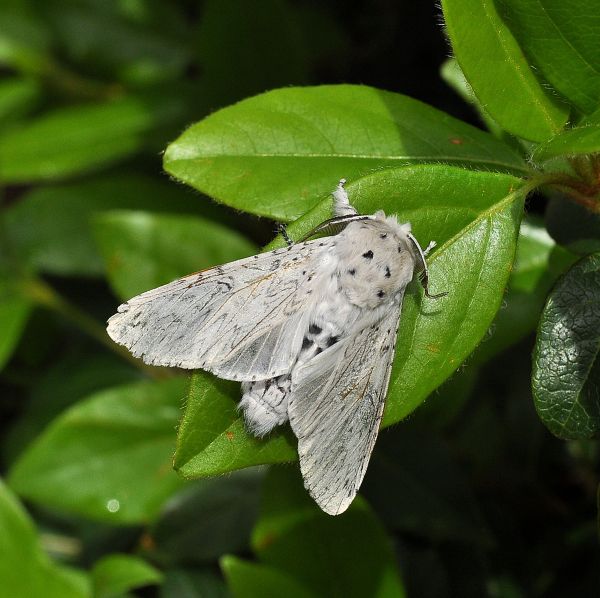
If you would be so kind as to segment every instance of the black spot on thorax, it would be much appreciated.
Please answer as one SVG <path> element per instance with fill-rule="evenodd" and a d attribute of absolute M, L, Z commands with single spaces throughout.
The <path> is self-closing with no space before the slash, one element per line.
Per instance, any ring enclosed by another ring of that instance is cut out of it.
<path fill-rule="evenodd" d="M 372 250 L 369 250 L 361 255 L 366 259 L 372 259 L 374 255 Z"/>

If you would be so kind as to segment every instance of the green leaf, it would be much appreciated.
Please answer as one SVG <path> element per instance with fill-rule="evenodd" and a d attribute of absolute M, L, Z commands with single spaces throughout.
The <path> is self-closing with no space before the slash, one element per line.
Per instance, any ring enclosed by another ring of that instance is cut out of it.
<path fill-rule="evenodd" d="M 112 388 L 98 393 L 78 403 L 58 418 L 28 449 L 10 470 L 9 483 L 16 492 L 34 502 L 91 518 L 118 524 L 146 523 L 155 517 L 165 500 L 181 487 L 181 482 L 172 471 L 171 462 L 175 426 L 179 415 L 180 403 L 187 384 L 186 378 L 174 378 L 161 382 L 143 382 Z"/>
<path fill-rule="evenodd" d="M 0 298 L 0 329 L 2 332 L 0 335 L 0 369 L 2 369 L 9 359 L 17 345 L 23 331 L 32 309 L 31 303 L 26 300 L 19 297 L 5 298 Z"/>
<path fill-rule="evenodd" d="M 173 94 L 153 95 L 124 97 L 111 102 L 73 106 L 57 109 L 9 131 L 0 137 L 0 179 L 5 183 L 20 183 L 61 178 L 99 168 L 119 161 L 144 149 L 148 144 L 150 135 L 155 135 L 164 127 L 176 125 L 183 116 L 186 104 L 185 98 Z"/>
<path fill-rule="evenodd" d="M 44 598 L 86 598 L 90 596 L 89 586 L 86 578 L 52 562 L 40 547 L 38 536 L 32 522 L 23 508 L 2 481 L 0 482 L 0 585 L 4 596 L 25 597 L 44 596 Z"/>
<path fill-rule="evenodd" d="M 562 438 L 590 438 L 600 431 L 600 297 L 600 254 L 593 254 L 577 262 L 559 281 L 550 296 L 542 314 L 533 359 L 532 389 L 536 408 L 539 416 L 552 433 Z"/>
<path fill-rule="evenodd" d="M 454 54 L 468 82 L 480 103 L 488 113 L 502 128 L 516 136 L 532 141 L 543 141 L 558 132 L 568 120 L 568 106 L 562 104 L 544 88 L 543 82 L 539 81 L 528 64 L 517 42 L 497 12 L 494 0 L 442 0 L 442 4 L 447 31 L 451 41 Z"/>
<path fill-rule="evenodd" d="M 287 598 L 314 598 L 315 594 L 310 592 L 288 575 L 275 568 L 242 560 L 228 555 L 220 559 L 220 564 L 232 594 L 236 598 L 279 598 L 283 596 Z"/>
<path fill-rule="evenodd" d="M 190 60 L 190 28 L 179 8 L 173 3 L 162 6 L 160 2 L 145 3 L 137 6 L 111 2 L 82 2 L 78 0 L 47 0 L 41 8 L 45 21 L 49 23 L 60 38 L 62 53 L 81 70 L 99 75 L 111 81 L 115 79 L 131 85 L 164 84 L 182 75 L 183 70 Z"/>
<path fill-rule="evenodd" d="M 464 101 L 472 105 L 475 109 L 488 130 L 498 137 L 502 136 L 503 132 L 502 128 L 489 116 L 483 108 L 465 77 L 456 59 L 454 58 L 449 58 L 440 66 L 440 76 Z"/>
<path fill-rule="evenodd" d="M 94 229 L 96 239 L 105 260 L 108 279 L 116 294 L 123 300 L 171 281 L 184 275 L 254 254 L 257 250 L 256 246 L 238 233 L 217 223 L 197 217 L 170 215 L 156 215 L 148 212 L 115 211 L 96 216 Z"/>
<path fill-rule="evenodd" d="M 0 371 L 10 358 L 19 341 L 33 307 L 32 302 L 20 295 L 16 280 L 13 280 L 13 273 L 7 268 L 0 264 L 0 331 Z"/>
<path fill-rule="evenodd" d="M 179 427 L 174 462 L 175 469 L 186 478 L 205 477 L 257 464 L 293 460 L 297 457 L 295 439 L 291 431 L 273 434 L 266 439 L 260 440 L 247 433 L 237 407 L 240 396 L 240 383 L 221 380 L 205 372 L 198 371 L 193 374 L 184 415 Z"/>
<path fill-rule="evenodd" d="M 183 562 L 188 563 L 214 560 L 225 553 L 242 551 L 248 549 L 250 534 L 258 512 L 260 488 L 264 475 L 264 470 L 255 468 L 234 473 L 231 475 L 205 480 L 191 484 L 175 495 L 167 502 L 159 519 L 150 532 L 157 548 L 151 554 L 152 560 L 164 563 Z"/>
<path fill-rule="evenodd" d="M 212 569 L 180 569 L 166 570 L 164 582 L 160 589 L 160 598 L 230 598 L 230 595 L 221 577 L 216 575 Z"/>
<path fill-rule="evenodd" d="M 53 40 L 47 26 L 37 13 L 35 6 L 30 0 L 3 0 L 2 10 L 0 12 L 0 63 L 28 73 L 38 74 L 46 68 L 48 59 L 47 55 Z"/>
<path fill-rule="evenodd" d="M 539 162 L 559 156 L 571 156 L 585 154 L 600 153 L 600 125 L 596 124 L 570 129 L 562 132 L 537 147 L 532 156 L 533 161 Z"/>
<path fill-rule="evenodd" d="M 162 573 L 141 558 L 132 555 L 122 554 L 110 554 L 96 562 L 92 571 L 92 579 L 95 598 L 118 598 L 127 591 L 141 587 L 160 584 L 163 578 Z"/>
<path fill-rule="evenodd" d="M 381 525 L 365 502 L 359 496 L 344 514 L 332 517 L 322 512 L 314 503 L 304 488 L 297 468 L 271 468 L 265 483 L 262 512 L 253 534 L 254 551 L 262 563 L 279 570 L 318 596 L 371 596 L 400 597 L 405 595 L 390 544 Z"/>
<path fill-rule="evenodd" d="M 104 264 L 93 237 L 92 222 L 94 215 L 116 209 L 141 209 L 158 212 L 174 212 L 193 213 L 202 209 L 202 205 L 192 193 L 182 187 L 178 187 L 160 179 L 146 176 L 111 174 L 75 183 L 38 188 L 23 197 L 4 212 L 6 240 L 16 258 L 37 270 L 63 276 L 98 276 L 104 273 Z"/>
<path fill-rule="evenodd" d="M 41 94 L 41 90 L 38 84 L 34 81 L 29 79 L 15 77 L 0 82 L 0 128 L 11 126 L 31 109 L 39 99 Z"/>
<path fill-rule="evenodd" d="M 589 113 L 597 109 L 600 103 L 600 49 L 597 42 L 600 31 L 600 19 L 596 0 L 572 0 L 566 3 L 561 0 L 500 0 L 500 7 L 506 23 L 510 28 L 522 49 L 542 77 L 583 112 Z"/>
<path fill-rule="evenodd" d="M 163 166 L 170 174 L 226 204 L 252 213 L 286 221 L 296 218 L 315 205 L 318 199 L 327 197 L 340 177 L 352 180 L 370 173 L 398 167 L 406 163 L 441 162 L 468 165 L 473 168 L 525 172 L 527 168 L 518 155 L 494 137 L 408 97 L 364 86 L 339 85 L 329 86 L 279 89 L 243 101 L 213 114 L 191 127 L 166 149 Z"/>
<path fill-rule="evenodd" d="M 387 400 L 384 425 L 395 423 L 410 413 L 438 386 L 445 381 L 472 351 L 487 330 L 501 302 L 514 257 L 525 191 L 520 189 L 521 181 L 505 174 L 472 171 L 440 165 L 418 165 L 386 170 L 363 178 L 347 186 L 351 201 L 360 213 L 373 213 L 378 209 L 397 214 L 400 221 L 410 221 L 416 238 L 424 245 L 433 238 L 440 246 L 428 261 L 432 293 L 447 291 L 450 295 L 436 302 L 421 298 L 415 283 L 404 300 L 395 360 Z M 259 440 L 246 433 L 237 406 L 240 395 L 239 384 L 221 381 L 205 373 L 198 373 L 193 376 L 185 413 L 179 431 L 174 465 L 184 477 L 201 477 L 256 464 L 278 462 L 295 458 L 295 440 L 289 431 L 272 433 L 267 439 Z M 288 228 L 292 238 L 298 238 L 331 215 L 331 202 L 329 198 Z"/>
<path fill-rule="evenodd" d="M 483 363 L 502 351 L 515 344 L 535 330 L 549 291 L 559 276 L 565 272 L 576 260 L 576 256 L 556 244 L 539 221 L 532 217 L 527 217 L 521 224 L 515 261 L 508 283 L 508 288 L 503 304 L 489 330 L 489 334 L 479 346 L 473 356 L 474 363 Z"/>
<path fill-rule="evenodd" d="M 133 381 L 140 378 L 140 372 L 115 355 L 105 353 L 88 355 L 78 351 L 59 360 L 33 380 L 29 399 L 20 416 L 6 432 L 2 445 L 5 461 L 12 463 L 15 459 L 43 430 L 49 423 L 63 411 L 88 395 L 104 388 Z"/>

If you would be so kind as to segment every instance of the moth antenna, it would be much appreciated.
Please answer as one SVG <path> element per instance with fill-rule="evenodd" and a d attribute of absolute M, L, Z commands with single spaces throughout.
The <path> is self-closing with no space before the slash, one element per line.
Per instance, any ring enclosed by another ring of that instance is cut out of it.
<path fill-rule="evenodd" d="M 448 295 L 448 292 L 444 292 L 437 294 L 429 294 L 429 273 L 425 257 L 436 245 L 435 241 L 430 242 L 424 252 L 416 238 L 411 233 L 407 233 L 408 238 L 412 243 L 416 251 L 419 264 L 417 264 L 417 270 L 420 272 L 419 279 L 424 290 L 424 293 L 427 298 L 433 299 L 437 299 L 442 297 Z"/>
<path fill-rule="evenodd" d="M 304 242 L 320 233 L 325 232 L 331 235 L 339 234 L 350 222 L 369 220 L 373 220 L 375 218 L 370 215 L 362 215 L 355 213 L 329 219 L 316 226 L 305 235 L 299 239 L 298 243 Z"/>

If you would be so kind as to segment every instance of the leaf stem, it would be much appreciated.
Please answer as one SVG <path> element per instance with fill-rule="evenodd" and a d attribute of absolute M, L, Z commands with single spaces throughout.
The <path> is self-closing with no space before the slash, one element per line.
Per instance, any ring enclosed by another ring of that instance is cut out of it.
<path fill-rule="evenodd" d="M 594 213 L 600 213 L 600 203 L 598 199 L 599 187 L 597 182 L 595 183 L 580 179 L 565 173 L 553 172 L 539 174 L 530 179 L 530 191 L 540 187 L 547 186 L 554 188 L 564 194 L 567 198 Z"/>
<path fill-rule="evenodd" d="M 107 334 L 105 328 L 86 312 L 67 300 L 41 278 L 32 277 L 24 280 L 21 286 L 21 292 L 35 303 L 58 313 L 73 323 L 89 336 L 133 365 L 154 379 L 163 379 L 170 376 L 169 370 L 165 368 L 159 368 L 148 365 L 133 356 L 127 349 L 113 342 Z"/>

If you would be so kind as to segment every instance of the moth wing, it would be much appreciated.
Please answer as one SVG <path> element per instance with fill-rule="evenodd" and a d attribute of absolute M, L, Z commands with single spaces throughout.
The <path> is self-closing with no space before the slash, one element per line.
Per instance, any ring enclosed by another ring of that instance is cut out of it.
<path fill-rule="evenodd" d="M 119 307 L 118 313 L 109 318 L 107 330 L 110 337 L 149 364 L 193 369 L 202 368 L 226 379 L 245 380 L 270 378 L 288 372 L 299 351 L 307 323 L 311 294 L 320 262 L 331 244 L 325 239 L 319 239 L 239 260 L 182 278 L 134 297 Z"/>
<path fill-rule="evenodd" d="M 364 328 L 351 337 L 343 340 L 304 364 L 294 373 L 288 410 L 291 426 L 297 438 L 300 466 L 306 489 L 321 508 L 329 514 L 334 515 L 344 512 L 353 500 L 363 480 L 380 425 L 393 361 L 395 341 L 400 312 L 400 305 L 394 309 L 377 325 Z"/>

